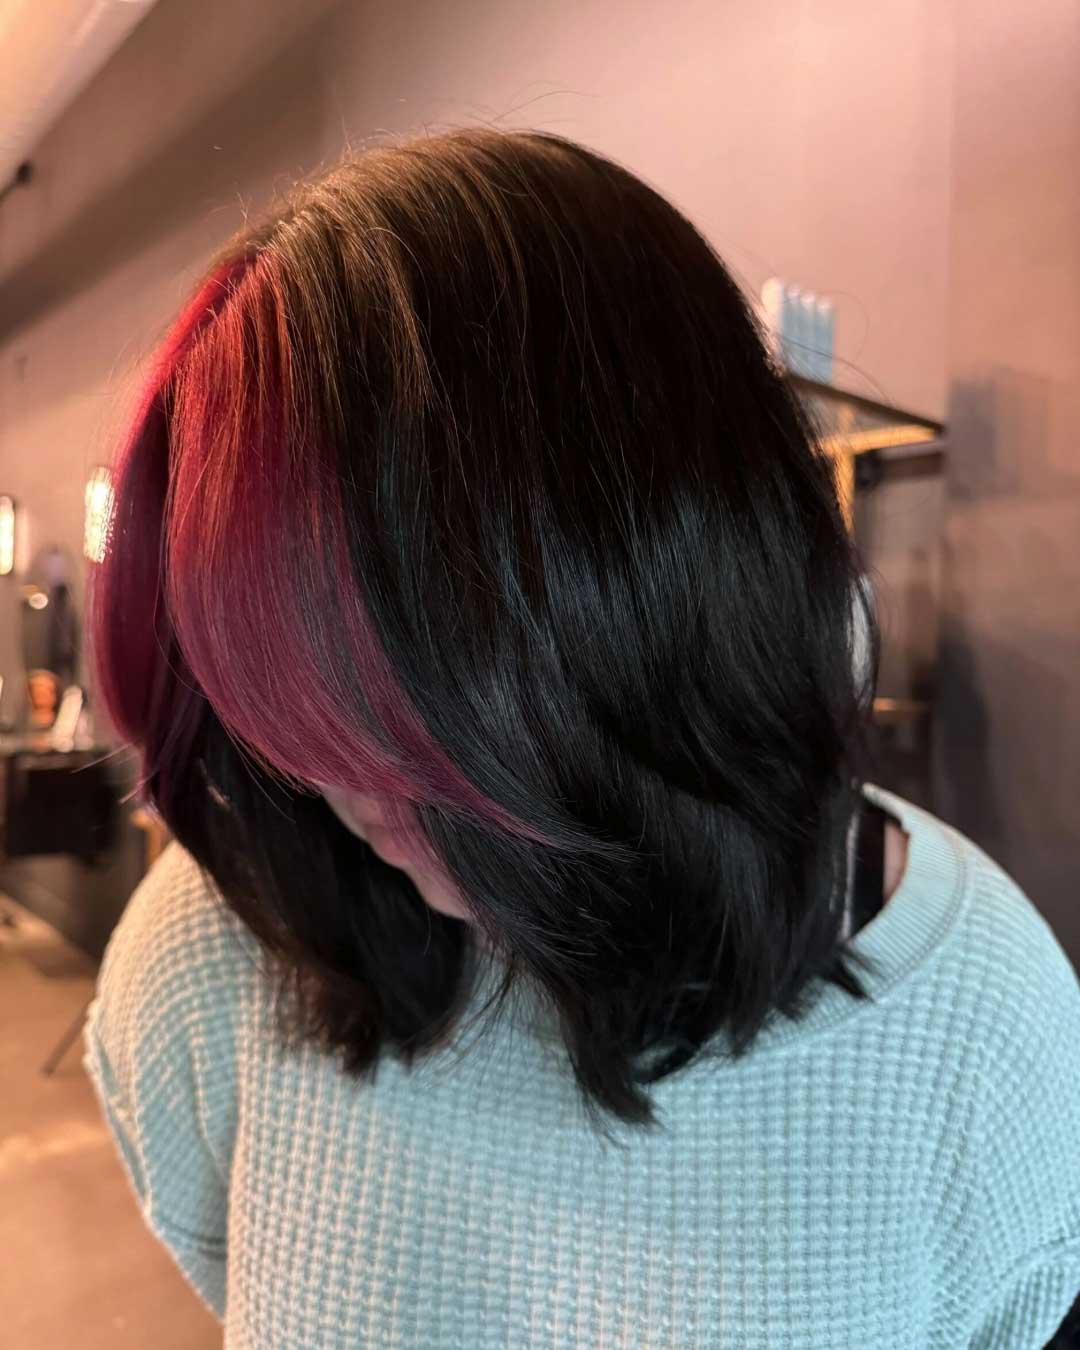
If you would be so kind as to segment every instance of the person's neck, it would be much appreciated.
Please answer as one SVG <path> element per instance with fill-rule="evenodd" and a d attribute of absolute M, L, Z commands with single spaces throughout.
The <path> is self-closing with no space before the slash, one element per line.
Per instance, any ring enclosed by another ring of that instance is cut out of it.
<path fill-rule="evenodd" d="M 906 866 L 908 851 L 908 837 L 897 822 L 890 817 L 886 820 L 885 831 L 884 883 L 884 901 L 887 902 L 893 895 L 901 883 Z"/>

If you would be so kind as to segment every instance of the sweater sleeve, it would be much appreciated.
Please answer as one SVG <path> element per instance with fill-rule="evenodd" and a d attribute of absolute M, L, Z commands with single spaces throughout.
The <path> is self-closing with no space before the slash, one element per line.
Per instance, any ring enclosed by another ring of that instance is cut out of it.
<path fill-rule="evenodd" d="M 174 845 L 167 849 L 133 895 L 107 946 L 86 1025 L 84 1063 L 147 1225 L 170 1252 L 199 1296 L 220 1319 L 225 1313 L 230 1112 L 220 1086 L 207 1081 L 206 1065 L 213 1060 L 220 1081 L 228 1082 L 231 1002 L 220 958 L 225 929 L 209 887 L 189 856 Z"/>
<path fill-rule="evenodd" d="M 965 1343 L 975 1350 L 1040 1350 L 1050 1341 L 1080 1292 L 1080 984 L 1071 963 L 1041 914 L 1003 875 L 993 885 L 989 903 L 999 905 L 998 942 L 989 954 L 997 975 L 987 1011 L 998 1031 L 988 1041 L 984 1078 L 983 1166 L 976 1206 L 982 1285 L 972 1334 Z"/>

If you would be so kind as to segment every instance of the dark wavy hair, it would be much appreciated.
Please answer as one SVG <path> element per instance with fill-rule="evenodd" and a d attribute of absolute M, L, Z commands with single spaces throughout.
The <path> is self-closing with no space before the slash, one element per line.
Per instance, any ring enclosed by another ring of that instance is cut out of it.
<path fill-rule="evenodd" d="M 117 470 L 112 536 L 93 588 L 98 679 L 118 729 L 143 751 L 146 792 L 274 962 L 300 1034 L 342 1051 L 347 1072 L 372 1072 L 384 1048 L 407 1060 L 444 1043 L 474 991 L 481 961 L 467 924 L 429 909 L 409 881 L 338 823 L 315 786 L 326 783 L 405 803 L 504 967 L 498 1003 L 521 981 L 555 1013 L 585 1104 L 634 1123 L 653 1120 L 647 1087 L 710 1049 L 741 1055 L 771 1016 L 799 1017 L 822 979 L 866 997 L 842 931 L 846 833 L 855 807 L 871 675 L 856 667 L 858 574 L 829 462 L 730 274 L 697 230 L 652 188 L 601 156 L 551 135 L 473 130 L 376 149 L 297 190 L 266 224 L 245 232 L 217 262 L 167 340 Z"/>

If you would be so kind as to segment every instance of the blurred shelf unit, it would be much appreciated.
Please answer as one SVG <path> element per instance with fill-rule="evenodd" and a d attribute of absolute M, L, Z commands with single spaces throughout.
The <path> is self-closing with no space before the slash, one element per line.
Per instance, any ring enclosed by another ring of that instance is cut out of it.
<path fill-rule="evenodd" d="M 875 723 L 880 726 L 897 726 L 928 721 L 932 712 L 932 704 L 926 700 L 884 697 L 879 696 L 874 699 L 873 710 Z"/>
<path fill-rule="evenodd" d="M 836 459 L 838 488 L 848 524 L 852 522 L 855 487 L 873 487 L 882 479 L 943 472 L 945 427 L 940 422 L 789 372 L 788 381 L 809 413 L 824 447 Z"/>
<path fill-rule="evenodd" d="M 934 809 L 932 755 L 937 658 L 938 585 L 945 465 L 945 427 L 939 422 L 789 371 L 787 380 L 808 413 L 823 447 L 834 457 L 839 497 L 864 567 L 873 578 L 876 600 L 887 597 L 887 621 L 878 695 L 874 700 L 871 730 L 874 781 L 923 806 Z"/>

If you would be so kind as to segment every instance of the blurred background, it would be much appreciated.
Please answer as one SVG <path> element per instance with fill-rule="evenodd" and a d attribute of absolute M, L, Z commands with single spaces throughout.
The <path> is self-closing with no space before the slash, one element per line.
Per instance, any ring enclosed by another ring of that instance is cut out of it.
<path fill-rule="evenodd" d="M 135 769 L 97 713 L 82 633 L 86 573 L 100 551 L 110 492 L 107 468 L 151 351 L 215 248 L 294 179 L 383 138 L 476 123 L 555 130 L 617 158 L 672 198 L 709 237 L 746 289 L 837 459 L 839 480 L 886 634 L 875 726 L 879 780 L 961 828 L 1018 878 L 1075 960 L 1080 953 L 1080 382 L 1080 5 L 1064 0 L 498 0 L 0 0 L 0 994 L 0 1305 L 5 1347 L 213 1346 L 217 1329 L 142 1226 L 79 1065 L 79 1027 L 99 956 L 132 888 L 162 843 L 159 826 L 130 795 Z"/>

